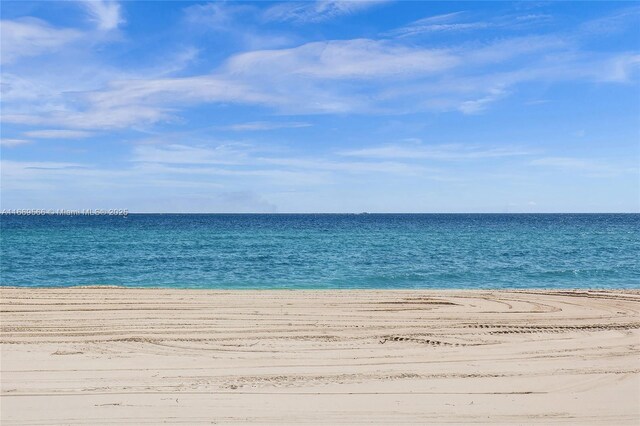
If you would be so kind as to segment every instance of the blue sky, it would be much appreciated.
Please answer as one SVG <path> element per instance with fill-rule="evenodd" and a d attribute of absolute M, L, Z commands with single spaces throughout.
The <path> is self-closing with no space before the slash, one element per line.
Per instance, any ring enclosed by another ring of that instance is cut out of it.
<path fill-rule="evenodd" d="M 640 6 L 634 2 L 279 2 L 2 2 L 2 49 L 1 208 L 122 208 L 143 212 L 640 212 Z"/>

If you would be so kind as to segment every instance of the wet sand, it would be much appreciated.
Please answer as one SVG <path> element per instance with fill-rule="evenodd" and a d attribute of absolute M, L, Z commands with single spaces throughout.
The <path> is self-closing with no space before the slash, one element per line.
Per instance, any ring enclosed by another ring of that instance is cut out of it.
<path fill-rule="evenodd" d="M 103 288 L 47 289 L 1 288 L 1 425 L 102 424 L 219 424 L 236 423 L 281 424 L 433 423 L 438 424 L 640 424 L 640 291 L 212 291 Z"/>

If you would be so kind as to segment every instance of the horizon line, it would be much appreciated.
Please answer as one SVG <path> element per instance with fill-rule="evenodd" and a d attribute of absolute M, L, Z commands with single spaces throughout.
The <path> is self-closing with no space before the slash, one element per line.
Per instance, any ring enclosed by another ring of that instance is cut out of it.
<path fill-rule="evenodd" d="M 144 214 L 151 215 L 438 215 L 442 214 L 455 215 L 473 214 L 478 215 L 547 215 L 552 214 L 559 215 L 582 214 L 640 214 L 640 211 L 618 211 L 596 212 L 589 211 L 569 212 L 168 212 L 146 211 L 136 211 L 134 212 L 126 212 L 126 215 L 140 215 Z M 87 213 L 78 213 L 81 209 L 59 209 L 69 211 L 65 213 L 41 213 L 37 214 L 17 213 L 0 213 L 0 216 L 103 216 L 125 216 L 125 214 Z M 14 210 L 38 210 L 36 209 L 11 209 Z"/>

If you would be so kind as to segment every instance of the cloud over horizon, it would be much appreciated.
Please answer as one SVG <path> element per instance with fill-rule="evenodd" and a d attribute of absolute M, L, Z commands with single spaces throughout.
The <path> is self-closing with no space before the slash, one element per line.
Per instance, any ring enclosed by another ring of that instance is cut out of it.
<path fill-rule="evenodd" d="M 403 209 L 453 209 L 446 192 L 459 192 L 470 210 L 490 210 L 512 194 L 536 200 L 535 209 L 553 210 L 547 184 L 567 195 L 566 210 L 581 210 L 578 186 L 616 187 L 621 202 L 610 208 L 627 211 L 640 209 L 637 192 L 638 135 L 640 46 L 636 22 L 640 8 L 621 4 L 577 9 L 571 4 L 532 5 L 526 10 L 504 4 L 352 2 L 322 0 L 317 2 L 221 3 L 167 2 L 155 6 L 112 1 L 84 1 L 19 9 L 4 4 L 1 26 L 2 106 L 3 202 L 29 203 L 47 191 L 62 194 L 64 186 L 75 188 L 79 200 L 89 182 L 104 188 L 125 187 L 124 180 L 132 181 L 129 200 L 135 200 L 134 192 L 167 186 L 196 192 L 198 197 L 226 200 L 281 211 L 375 210 L 385 203 L 365 200 L 357 193 L 390 198 L 389 191 L 404 195 Z M 612 198 L 602 190 L 601 207 L 606 210 Z"/>

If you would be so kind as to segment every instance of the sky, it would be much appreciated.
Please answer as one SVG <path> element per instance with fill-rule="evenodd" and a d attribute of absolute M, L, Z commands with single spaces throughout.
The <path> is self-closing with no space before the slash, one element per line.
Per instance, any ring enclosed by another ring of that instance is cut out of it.
<path fill-rule="evenodd" d="M 444 2 L 357 1 L 275 2 L 1 1 L 1 61 L 0 204 L 2 209 L 127 209 L 132 212 L 339 212 L 640 212 L 640 5 L 636 2 Z"/>

